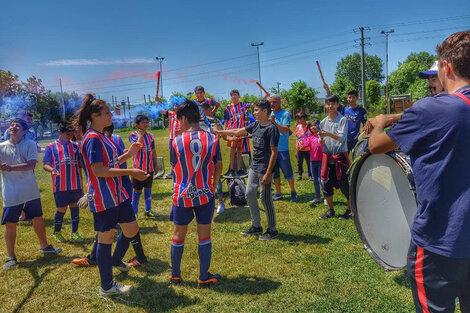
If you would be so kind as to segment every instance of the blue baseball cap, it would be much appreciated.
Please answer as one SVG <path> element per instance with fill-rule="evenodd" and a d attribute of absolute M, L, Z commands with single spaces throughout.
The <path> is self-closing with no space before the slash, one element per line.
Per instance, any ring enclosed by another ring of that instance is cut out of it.
<path fill-rule="evenodd" d="M 421 71 L 419 74 L 419 78 L 423 79 L 427 79 L 430 76 L 437 75 L 438 73 L 438 61 L 435 61 L 433 65 L 429 70 L 425 71 Z"/>

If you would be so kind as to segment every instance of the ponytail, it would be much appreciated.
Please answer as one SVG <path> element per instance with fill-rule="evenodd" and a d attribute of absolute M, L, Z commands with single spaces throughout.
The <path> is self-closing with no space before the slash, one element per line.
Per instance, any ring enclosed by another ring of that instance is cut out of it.
<path fill-rule="evenodd" d="M 88 122 L 90 122 L 92 114 L 96 113 L 100 114 L 102 107 L 105 102 L 103 100 L 97 99 L 91 94 L 85 94 L 82 105 L 78 112 L 78 118 L 77 125 L 84 134 L 88 128 Z"/>

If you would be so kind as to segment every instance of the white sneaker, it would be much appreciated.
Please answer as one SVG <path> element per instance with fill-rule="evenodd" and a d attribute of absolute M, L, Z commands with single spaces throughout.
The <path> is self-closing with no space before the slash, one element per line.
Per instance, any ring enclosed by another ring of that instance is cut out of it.
<path fill-rule="evenodd" d="M 328 203 L 326 199 L 323 200 L 325 201 L 323 201 L 325 205 L 328 205 Z"/>
<path fill-rule="evenodd" d="M 223 201 L 219 201 L 217 210 L 217 214 L 218 212 L 219 214 L 224 212 L 225 209 L 225 205 Z"/>
<path fill-rule="evenodd" d="M 317 204 L 322 202 L 320 198 L 316 198 L 310 201 L 308 202 L 311 204 Z"/>
<path fill-rule="evenodd" d="M 115 281 L 113 281 L 113 284 L 111 288 L 107 290 L 103 290 L 101 287 L 99 292 L 100 296 L 109 296 L 122 294 L 130 292 L 133 288 L 133 286 L 129 285 L 124 285 L 119 283 Z"/>
<path fill-rule="evenodd" d="M 9 270 L 17 267 L 18 265 L 17 259 L 14 257 L 10 257 L 8 258 L 7 258 L 3 267 L 4 270 Z"/>

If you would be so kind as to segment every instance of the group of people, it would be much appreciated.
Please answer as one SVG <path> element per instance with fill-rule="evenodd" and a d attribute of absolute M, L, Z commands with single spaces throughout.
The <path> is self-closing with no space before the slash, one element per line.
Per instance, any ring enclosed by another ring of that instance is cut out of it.
<path fill-rule="evenodd" d="M 358 139 L 361 123 L 370 135 L 369 146 L 371 153 L 384 153 L 397 148 L 410 156 L 416 182 L 418 211 L 411 229 L 412 237 L 408 258 L 408 270 L 417 312 L 452 312 L 455 308 L 455 298 L 459 297 L 462 312 L 470 312 L 470 185 L 466 163 L 470 155 L 470 36 L 468 31 L 451 35 L 437 49 L 439 60 L 429 71 L 421 72 L 420 77 L 428 79 L 431 96 L 418 101 L 403 114 L 383 115 L 368 119 L 365 110 L 356 104 L 358 93 L 352 89 L 347 96 L 348 105 L 339 112 L 340 104 L 337 95 L 328 95 L 325 104 L 327 115 L 324 119 L 307 121 L 307 115 L 299 113 L 295 130 L 299 180 L 303 173 L 303 160 L 307 160 L 309 177 L 314 181 L 315 197 L 310 203 L 322 203 L 322 194 L 329 209 L 319 218 L 325 219 L 335 216 L 333 201 L 334 188 L 339 188 L 348 201 L 347 211 L 339 218 L 351 219 L 347 171 L 350 160 L 348 153 L 353 149 Z M 291 193 L 290 201 L 295 202 L 297 198 L 289 151 L 291 114 L 281 108 L 281 97 L 274 95 L 250 104 L 241 102 L 238 89 L 230 92 L 232 102 L 225 108 L 223 124 L 213 116 L 221 104 L 205 97 L 204 87 L 195 87 L 196 101 L 185 100 L 166 113 L 170 118 L 170 159 L 173 181 L 172 208 L 170 218 L 174 224 L 171 251 L 172 272 L 169 279 L 172 284 L 182 283 L 181 262 L 188 225 L 195 217 L 198 227 L 200 272 L 198 287 L 208 287 L 220 280 L 221 275 L 209 273 L 212 252 L 211 224 L 215 208 L 216 189 L 219 198 L 218 213 L 224 210 L 221 177 L 247 177 L 245 196 L 249 207 L 252 226 L 241 235 L 258 235 L 261 241 L 279 238 L 273 201 L 281 199 L 280 169 L 288 182 Z M 155 217 L 156 213 L 151 209 L 151 187 L 156 164 L 155 138 L 148 130 L 148 117 L 140 115 L 135 119 L 137 130 L 129 135 L 130 147 L 126 150 L 122 139 L 113 133 L 110 106 L 105 102 L 87 93 L 78 114 L 78 130 L 65 122 L 59 125 L 59 139 L 46 146 L 43 163 L 44 170 L 51 173 L 54 197 L 57 208 L 54 220 L 54 238 L 64 242 L 61 230 L 66 207 L 70 208 L 72 225 L 71 240 L 82 241 L 78 231 L 79 220 L 78 205 L 87 206 L 93 214 L 96 239 L 90 256 L 74 260 L 75 264 L 82 266 L 98 265 L 101 281 L 100 295 L 109 295 L 129 292 L 133 288 L 113 281 L 112 267 L 125 271 L 148 262 L 143 250 L 136 218 L 140 197 L 143 190 L 146 216 Z M 22 118 L 12 120 L 8 131 L 9 139 L 0 144 L 0 166 L 2 177 L 3 212 L 1 224 L 5 226 L 5 238 L 8 256 L 3 269 L 10 269 L 18 265 L 15 253 L 16 226 L 22 212 L 32 223 L 39 240 L 41 253 L 60 253 L 61 249 L 48 243 L 42 214 L 39 190 L 34 175 L 38 152 L 36 143 L 26 138 L 29 126 Z M 222 175 L 221 138 L 227 140 L 230 151 L 230 163 L 227 173 Z M 267 229 L 263 233 L 258 198 L 260 198 L 267 217 Z M 127 263 L 122 260 L 131 243 L 137 256 Z M 242 166 L 242 153 L 250 153 L 251 161 L 248 173 Z M 81 167 L 86 175 L 86 193 L 82 191 Z M 117 227 L 120 232 L 113 254 L 111 248 Z M 255 121 L 247 123 L 246 114 L 251 107 Z M 125 162 L 133 156 L 133 167 L 128 169 Z M 252 154 L 247 138 L 251 136 L 253 143 Z M 276 191 L 272 195 L 272 181 Z"/>

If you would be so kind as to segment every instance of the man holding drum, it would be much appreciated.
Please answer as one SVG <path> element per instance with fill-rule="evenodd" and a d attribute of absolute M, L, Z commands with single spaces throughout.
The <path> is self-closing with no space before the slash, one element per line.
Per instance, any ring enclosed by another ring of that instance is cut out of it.
<path fill-rule="evenodd" d="M 455 312 L 455 298 L 459 297 L 461 312 L 470 312 L 470 183 L 468 165 L 470 152 L 470 30 L 453 34 L 437 47 L 439 79 L 446 93 L 442 93 L 417 101 L 412 108 L 406 110 L 400 120 L 385 132 L 384 128 L 393 123 L 393 117 L 379 116 L 370 120 L 372 128 L 369 140 L 369 150 L 375 154 L 384 153 L 399 147 L 402 151 L 410 156 L 417 189 L 418 210 L 411 228 L 411 241 L 408 254 L 407 267 L 417 312 Z"/>

